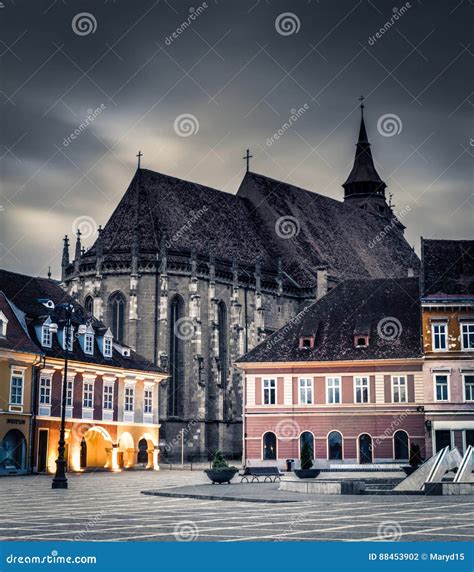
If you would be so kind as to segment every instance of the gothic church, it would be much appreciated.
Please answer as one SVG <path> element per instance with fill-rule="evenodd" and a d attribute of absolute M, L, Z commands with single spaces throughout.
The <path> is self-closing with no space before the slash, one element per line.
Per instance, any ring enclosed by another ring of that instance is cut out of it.
<path fill-rule="evenodd" d="M 70 261 L 68 239 L 63 240 L 62 286 L 99 319 L 107 323 L 117 338 L 171 373 L 167 382 L 160 384 L 161 461 L 181 459 L 181 429 L 183 434 L 185 460 L 205 459 L 219 447 L 228 457 L 239 457 L 242 444 L 242 381 L 239 371 L 233 368 L 234 361 L 293 318 L 305 305 L 319 298 L 340 281 L 351 278 L 403 277 L 418 274 L 419 260 L 403 236 L 404 228 L 386 201 L 385 186 L 375 168 L 362 114 L 353 168 L 343 186 L 343 202 L 249 171 L 245 175 L 235 195 L 139 167 L 120 203 L 90 249 L 83 251 L 79 232 L 76 241 L 74 259 Z"/>

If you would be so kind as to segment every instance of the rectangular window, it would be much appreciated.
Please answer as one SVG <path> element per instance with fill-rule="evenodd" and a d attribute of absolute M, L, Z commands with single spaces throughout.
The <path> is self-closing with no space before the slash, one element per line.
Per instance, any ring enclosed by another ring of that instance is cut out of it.
<path fill-rule="evenodd" d="M 133 412 L 134 410 L 134 388 L 132 387 L 126 387 L 125 390 L 125 400 L 124 407 L 125 411 L 129 412 Z"/>
<path fill-rule="evenodd" d="M 466 401 L 474 401 L 474 375 L 464 375 L 465 398 Z"/>
<path fill-rule="evenodd" d="M 66 406 L 68 407 L 72 407 L 73 405 L 73 387 L 74 381 L 73 379 L 69 379 L 67 380 L 66 401 Z"/>
<path fill-rule="evenodd" d="M 266 405 L 271 405 L 276 404 L 276 379 L 263 379 L 263 403 Z"/>
<path fill-rule="evenodd" d="M 49 325 L 44 325 L 42 328 L 42 338 L 41 342 L 43 347 L 51 348 L 52 344 L 52 334 Z"/>
<path fill-rule="evenodd" d="M 462 337 L 462 350 L 474 350 L 474 323 L 464 323 L 461 325 Z"/>
<path fill-rule="evenodd" d="M 93 334 L 85 334 L 84 341 L 84 353 L 88 355 L 93 355 L 94 351 L 94 338 Z"/>
<path fill-rule="evenodd" d="M 434 351 L 443 351 L 447 349 L 447 323 L 436 323 L 432 325 L 432 346 Z"/>
<path fill-rule="evenodd" d="M 355 377 L 355 403 L 369 403 L 369 377 Z"/>
<path fill-rule="evenodd" d="M 327 378 L 327 403 L 332 404 L 336 404 L 341 402 L 341 379 L 335 377 L 333 378 Z"/>
<path fill-rule="evenodd" d="M 153 411 L 153 389 L 150 387 L 146 387 L 144 390 L 144 413 L 147 414 L 151 414 Z"/>
<path fill-rule="evenodd" d="M 448 375 L 442 374 L 444 375 L 435 375 L 435 401 L 449 401 L 448 382 Z"/>
<path fill-rule="evenodd" d="M 299 394 L 300 404 L 313 404 L 313 388 L 312 379 L 308 378 L 303 379 L 299 379 Z"/>
<path fill-rule="evenodd" d="M 104 356 L 107 357 L 112 357 L 112 339 L 108 337 L 105 337 L 104 340 Z"/>
<path fill-rule="evenodd" d="M 93 407 L 93 398 L 94 384 L 91 382 L 84 381 L 83 386 L 83 407 L 86 408 L 92 409 Z"/>
<path fill-rule="evenodd" d="M 104 385 L 103 392 L 103 409 L 106 410 L 113 410 L 113 391 L 114 389 L 112 384 L 106 384 L 108 385 Z"/>
<path fill-rule="evenodd" d="M 23 389 L 24 375 L 22 370 L 12 370 L 11 376 L 10 393 L 10 404 L 15 405 L 23 405 Z"/>
<path fill-rule="evenodd" d="M 41 377 L 40 380 L 39 403 L 45 405 L 51 405 L 51 377 Z"/>
<path fill-rule="evenodd" d="M 407 385 L 405 376 L 396 376 L 392 378 L 392 403 L 400 403 L 407 402 Z"/>

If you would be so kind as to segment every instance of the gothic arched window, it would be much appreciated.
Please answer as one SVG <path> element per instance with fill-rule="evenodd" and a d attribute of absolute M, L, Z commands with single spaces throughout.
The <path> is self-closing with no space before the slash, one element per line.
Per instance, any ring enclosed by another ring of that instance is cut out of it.
<path fill-rule="evenodd" d="M 227 339 L 227 312 L 225 304 L 221 301 L 218 305 L 218 346 L 220 365 L 220 383 L 225 386 L 227 379 L 228 368 Z"/>
<path fill-rule="evenodd" d="M 119 291 L 110 296 L 109 301 L 109 314 L 110 318 L 109 322 L 114 337 L 117 341 L 122 342 L 124 341 L 125 320 L 125 298 Z"/>
<path fill-rule="evenodd" d="M 169 382 L 168 405 L 168 416 L 180 416 L 183 414 L 182 407 L 182 399 L 184 380 L 184 346 L 183 342 L 186 337 L 183 333 L 185 325 L 182 320 L 184 316 L 184 301 L 180 296 L 176 295 L 172 300 L 170 305 L 169 338 L 170 342 L 169 357 L 169 369 L 171 376 Z"/>
<path fill-rule="evenodd" d="M 89 295 L 85 297 L 84 303 L 84 307 L 87 313 L 88 314 L 93 315 L 93 300 L 92 296 Z"/>

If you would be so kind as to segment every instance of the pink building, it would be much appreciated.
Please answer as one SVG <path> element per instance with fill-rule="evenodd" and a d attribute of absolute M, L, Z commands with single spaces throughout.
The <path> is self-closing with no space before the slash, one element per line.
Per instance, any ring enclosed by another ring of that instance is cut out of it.
<path fill-rule="evenodd" d="M 321 299 L 305 309 L 283 328 L 276 332 L 238 361 L 237 365 L 245 371 L 244 446 L 244 464 L 277 464 L 284 468 L 286 459 L 299 459 L 302 444 L 308 441 L 317 468 L 336 463 L 359 463 L 408 462 L 410 445 L 416 442 L 424 455 L 425 429 L 423 407 L 423 364 L 420 334 L 419 282 L 417 278 L 350 280 L 339 285 Z"/>
<path fill-rule="evenodd" d="M 423 371 L 426 426 L 428 430 L 426 443 L 427 454 L 431 455 L 446 446 L 457 447 L 462 452 L 470 445 L 474 444 L 474 241 L 430 240 L 422 239 L 422 328 L 425 359 Z"/>

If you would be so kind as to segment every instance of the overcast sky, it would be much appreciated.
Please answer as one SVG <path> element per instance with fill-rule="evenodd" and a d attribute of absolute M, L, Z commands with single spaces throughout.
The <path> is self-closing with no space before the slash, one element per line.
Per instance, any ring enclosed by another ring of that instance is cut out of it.
<path fill-rule="evenodd" d="M 418 250 L 420 237 L 472 238 L 472 157 L 474 149 L 471 25 L 474 5 L 468 0 L 413 0 L 409 3 L 380 0 L 277 0 L 137 1 L 115 0 L 4 0 L 0 9 L 2 85 L 0 224 L 0 267 L 44 277 L 50 264 L 54 277 L 59 277 L 62 240 L 79 222 L 87 227 L 85 245 L 93 243 L 95 226 L 106 223 L 136 170 L 136 152 L 142 150 L 144 167 L 235 193 L 244 174 L 243 154 L 248 146 L 253 154 L 251 170 L 339 199 L 353 160 L 359 122 L 358 96 L 365 94 L 367 129 L 377 167 L 403 217 L 407 238 Z M 305 111 L 277 141 L 270 139 L 300 107 Z M 83 127 L 91 110 L 97 110 Z"/>

